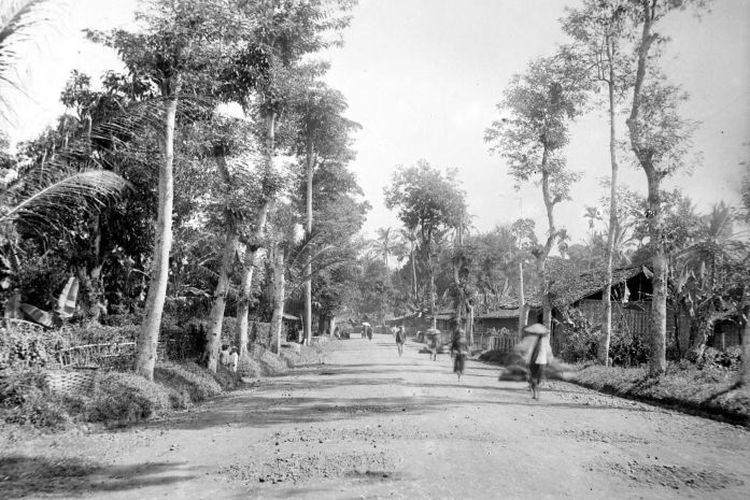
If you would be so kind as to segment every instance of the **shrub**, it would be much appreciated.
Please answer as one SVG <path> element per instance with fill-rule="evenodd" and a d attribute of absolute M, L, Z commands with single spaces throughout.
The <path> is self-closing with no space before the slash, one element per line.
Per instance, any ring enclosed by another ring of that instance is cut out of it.
<path fill-rule="evenodd" d="M 6 370 L 0 380 L 0 405 L 7 407 L 16 406 L 22 404 L 26 394 L 35 389 L 42 391 L 47 390 L 47 382 L 45 374 L 42 370 L 36 369 L 28 369 L 30 370 L 12 371 Z"/>
<path fill-rule="evenodd" d="M 564 339 L 558 356 L 570 362 L 574 362 L 583 361 L 596 358 L 599 331 L 579 309 L 571 307 L 562 312 L 566 320 L 564 331 Z"/>
<path fill-rule="evenodd" d="M 109 422 L 114 421 L 121 424 L 139 421 L 153 416 L 170 407 L 171 403 L 169 391 L 165 388 L 140 376 L 130 373 L 111 372 L 104 375 L 95 387 L 87 413 L 87 419 L 94 422 Z"/>
<path fill-rule="evenodd" d="M 258 361 L 262 375 L 277 375 L 285 372 L 288 370 L 288 366 L 286 362 L 282 360 L 275 354 L 261 345 L 257 344 L 253 344 L 250 351 L 252 357 Z"/>
<path fill-rule="evenodd" d="M 239 358 L 238 367 L 238 374 L 243 377 L 256 378 L 260 377 L 262 374 L 262 369 L 261 365 L 259 361 L 248 354 L 244 354 Z"/>
<path fill-rule="evenodd" d="M 132 342 L 137 334 L 136 327 L 131 325 L 131 328 L 115 326 L 108 326 L 96 323 L 88 323 L 84 324 L 68 324 L 60 329 L 60 333 L 67 340 L 70 345 L 81 345 L 114 342 Z"/>
<path fill-rule="evenodd" d="M 3 409 L 4 419 L 7 422 L 55 429 L 64 428 L 70 423 L 71 419 L 66 410 L 66 406 L 60 398 L 49 392 L 44 372 L 40 370 L 25 370 L 17 372 L 7 372 L 0 380 L 0 405 Z"/>
<path fill-rule="evenodd" d="M 617 366 L 632 367 L 647 362 L 649 354 L 649 347 L 641 335 L 634 334 L 631 332 L 622 330 L 620 331 L 613 331 L 610 344 L 610 357 L 613 365 Z"/>
<path fill-rule="evenodd" d="M 56 332 L 48 332 L 30 325 L 25 322 L 10 322 L 0 328 L 0 370 L 33 368 L 38 367 L 43 367 L 55 361 L 55 353 L 68 344 L 64 338 Z"/>
<path fill-rule="evenodd" d="M 208 371 L 193 363 L 179 364 L 168 362 L 161 362 L 154 369 L 154 380 L 171 389 L 172 393 L 171 399 L 175 408 L 183 408 L 191 403 L 200 402 L 222 393 L 222 387 Z"/>

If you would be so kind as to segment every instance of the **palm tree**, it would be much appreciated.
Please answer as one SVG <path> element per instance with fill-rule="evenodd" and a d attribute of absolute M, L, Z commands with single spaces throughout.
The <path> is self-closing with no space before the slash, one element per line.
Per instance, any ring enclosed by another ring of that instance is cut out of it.
<path fill-rule="evenodd" d="M 39 35 L 41 29 L 55 24 L 63 7 L 64 0 L 29 0 L 25 1 L 11 0 L 4 0 L 0 5 L 0 125 L 10 125 L 13 114 L 12 100 L 8 94 L 14 91 L 23 93 L 25 84 L 22 73 L 18 71 L 18 64 L 25 54 L 21 53 L 25 45 Z"/>
<path fill-rule="evenodd" d="M 399 244 L 398 237 L 398 233 L 394 232 L 390 227 L 387 228 L 377 228 L 377 237 L 375 243 L 378 249 L 378 252 L 382 255 L 384 264 L 388 267 L 389 265 L 389 257 L 395 253 L 396 253 L 396 249 Z"/>

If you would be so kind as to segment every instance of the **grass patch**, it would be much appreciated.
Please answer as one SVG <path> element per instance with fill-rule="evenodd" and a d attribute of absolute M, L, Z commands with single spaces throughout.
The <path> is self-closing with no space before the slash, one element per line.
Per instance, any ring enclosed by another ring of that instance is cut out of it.
<path fill-rule="evenodd" d="M 586 367 L 574 373 L 569 380 L 595 390 L 639 400 L 646 401 L 721 418 L 744 425 L 750 425 L 750 390 L 737 388 L 738 375 L 737 371 L 710 364 L 700 367 L 684 361 L 679 363 L 670 365 L 666 373 L 658 378 L 649 377 L 646 367 L 632 368 L 606 367 L 595 365 Z"/>
<path fill-rule="evenodd" d="M 124 425 L 162 415 L 173 409 L 185 409 L 238 387 L 242 376 L 254 378 L 285 373 L 292 367 L 322 363 L 326 352 L 336 346 L 332 343 L 302 347 L 299 352 L 284 348 L 280 357 L 260 345 L 253 345 L 249 353 L 240 360 L 238 374 L 221 365 L 215 374 L 193 362 L 179 363 L 163 361 L 156 364 L 153 382 L 127 371 L 95 371 L 93 382 L 86 390 L 70 390 L 64 394 L 54 392 L 49 386 L 48 377 L 51 373 L 40 367 L 20 370 L 4 370 L 0 375 L 0 421 L 47 430 L 62 430 L 74 423 L 94 422 L 109 425 Z"/>
<path fill-rule="evenodd" d="M 86 412 L 86 420 L 94 422 L 104 422 L 122 425 L 147 419 L 172 408 L 172 401 L 169 390 L 163 386 L 132 373 L 111 372 L 103 375 L 96 385 Z"/>
<path fill-rule="evenodd" d="M 182 409 L 216 396 L 222 392 L 222 387 L 208 371 L 193 363 L 180 364 L 169 362 L 160 362 L 154 369 L 154 381 L 169 389 L 169 394 L 172 407 L 176 409 Z"/>

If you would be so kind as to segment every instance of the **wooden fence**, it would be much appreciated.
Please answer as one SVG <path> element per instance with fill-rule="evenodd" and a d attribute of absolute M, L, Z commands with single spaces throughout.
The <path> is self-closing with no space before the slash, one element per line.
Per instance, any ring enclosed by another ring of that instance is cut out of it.
<path fill-rule="evenodd" d="M 491 350 L 505 353 L 511 351 L 520 340 L 517 330 L 511 331 L 503 327 L 500 331 L 494 330 L 474 331 L 474 343 L 471 349 Z"/>
<path fill-rule="evenodd" d="M 80 345 L 60 350 L 57 354 L 57 361 L 61 367 L 108 367 L 120 363 L 127 363 L 134 360 L 136 342 L 124 342 L 116 343 L 103 343 Z M 159 342 L 157 345 L 157 359 L 166 359 L 167 342 Z"/>

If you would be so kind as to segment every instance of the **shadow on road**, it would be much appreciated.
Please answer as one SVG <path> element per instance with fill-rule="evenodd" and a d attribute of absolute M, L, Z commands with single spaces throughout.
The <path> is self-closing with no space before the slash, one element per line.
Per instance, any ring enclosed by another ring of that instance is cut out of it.
<path fill-rule="evenodd" d="M 166 472 L 181 467 L 181 463 L 144 463 L 131 466 L 111 466 L 107 467 L 76 457 L 56 458 L 44 457 L 34 457 L 15 454 L 0 457 L 0 498 L 7 499 L 23 498 L 32 495 L 75 495 L 85 492 L 125 491 L 147 486 L 171 484 L 190 479 L 195 476 L 183 475 L 160 475 Z"/>

